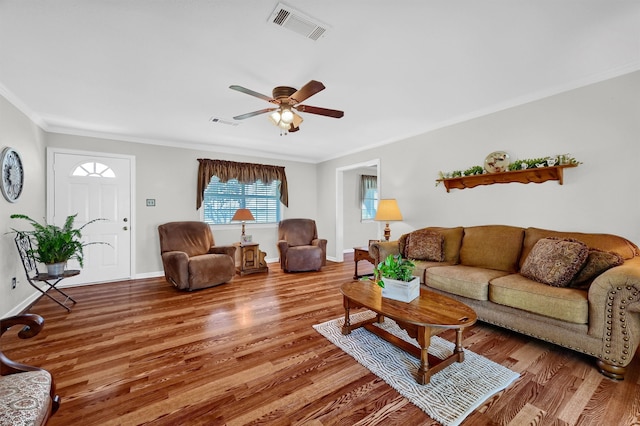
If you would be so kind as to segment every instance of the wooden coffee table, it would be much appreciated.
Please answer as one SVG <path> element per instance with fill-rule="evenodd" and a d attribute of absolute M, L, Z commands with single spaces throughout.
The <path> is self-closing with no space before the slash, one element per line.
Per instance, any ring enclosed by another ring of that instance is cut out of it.
<path fill-rule="evenodd" d="M 421 384 L 428 384 L 431 376 L 454 362 L 461 362 L 465 359 L 462 343 L 462 333 L 465 328 L 474 324 L 478 318 L 474 310 L 466 305 L 451 298 L 421 288 L 419 297 L 408 303 L 398 301 L 381 297 L 381 287 L 370 281 L 355 281 L 345 283 L 341 287 L 345 312 L 345 322 L 341 332 L 346 336 L 354 329 L 362 327 L 421 360 L 417 380 Z M 456 342 L 453 354 L 442 360 L 428 353 L 431 337 L 442 329 L 456 329 Z M 385 317 L 392 319 L 413 338 L 417 340 L 419 348 L 372 324 L 375 322 L 382 323 Z M 366 308 L 377 313 L 376 317 L 354 324 L 350 320 L 350 309 Z"/>

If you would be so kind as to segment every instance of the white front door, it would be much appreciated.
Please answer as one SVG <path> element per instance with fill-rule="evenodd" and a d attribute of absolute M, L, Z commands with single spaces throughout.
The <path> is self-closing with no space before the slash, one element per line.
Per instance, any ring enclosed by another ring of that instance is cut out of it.
<path fill-rule="evenodd" d="M 104 242 L 109 244 L 91 244 L 85 247 L 83 267 L 75 260 L 69 262 L 66 269 L 81 269 L 80 275 L 66 279 L 61 286 L 114 281 L 131 278 L 132 229 L 132 174 L 134 157 L 99 153 L 77 152 L 50 148 L 48 152 L 48 164 L 50 169 L 48 175 L 48 222 L 62 227 L 68 215 L 77 214 L 73 227 L 80 227 L 95 219 L 102 219 L 86 225 L 82 230 L 82 239 L 86 242 Z"/>

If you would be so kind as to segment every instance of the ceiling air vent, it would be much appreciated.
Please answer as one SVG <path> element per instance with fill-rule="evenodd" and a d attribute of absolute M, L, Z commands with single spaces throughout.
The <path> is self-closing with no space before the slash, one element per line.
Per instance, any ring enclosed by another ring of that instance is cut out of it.
<path fill-rule="evenodd" d="M 305 37 L 316 41 L 326 33 L 328 26 L 286 5 L 279 3 L 271 15 L 269 21 L 277 25 L 293 31 Z"/>

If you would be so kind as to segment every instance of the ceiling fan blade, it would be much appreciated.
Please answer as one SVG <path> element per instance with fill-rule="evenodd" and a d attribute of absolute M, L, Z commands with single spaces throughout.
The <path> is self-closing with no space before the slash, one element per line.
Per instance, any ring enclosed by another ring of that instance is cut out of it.
<path fill-rule="evenodd" d="M 315 94 L 325 89 L 325 86 L 319 81 L 312 80 L 309 82 L 289 97 L 292 101 L 292 104 L 296 104 L 302 102 L 310 97 Z"/>
<path fill-rule="evenodd" d="M 339 110 L 328 109 L 319 107 L 304 105 L 298 105 L 294 108 L 301 112 L 305 112 L 313 114 L 321 115 L 336 118 L 340 118 L 344 116 L 344 112 Z"/>
<path fill-rule="evenodd" d="M 241 120 L 255 116 L 273 111 L 277 109 L 278 108 L 268 108 L 264 109 L 248 113 L 233 117 L 236 120 Z"/>
<path fill-rule="evenodd" d="M 274 99 L 270 97 L 246 88 L 238 85 L 232 85 L 228 88 L 262 99 L 268 102 L 276 103 Z"/>

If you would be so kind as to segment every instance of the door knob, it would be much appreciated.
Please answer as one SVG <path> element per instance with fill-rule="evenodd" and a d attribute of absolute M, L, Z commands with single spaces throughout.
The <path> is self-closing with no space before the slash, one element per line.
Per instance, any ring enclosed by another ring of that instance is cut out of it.
<path fill-rule="evenodd" d="M 123 230 L 127 231 L 125 230 L 128 230 L 128 228 L 129 227 L 125 226 L 124 225 Z"/>

